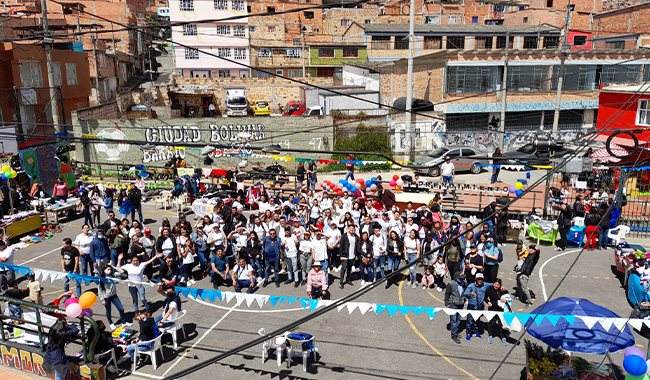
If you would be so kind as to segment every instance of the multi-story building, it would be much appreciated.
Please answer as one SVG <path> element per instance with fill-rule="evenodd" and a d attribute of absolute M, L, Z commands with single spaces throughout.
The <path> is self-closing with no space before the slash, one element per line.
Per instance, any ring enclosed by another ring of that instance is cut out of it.
<path fill-rule="evenodd" d="M 212 77 L 219 78 L 242 77 L 250 77 L 250 50 L 249 46 L 250 34 L 247 17 L 247 2 L 243 0 L 169 0 L 169 14 L 171 23 L 184 23 L 172 27 L 172 40 L 175 41 L 174 49 L 176 69 L 182 77 Z M 223 19 L 225 21 L 213 21 Z M 205 22 L 200 20 L 211 20 Z"/>
<path fill-rule="evenodd" d="M 315 77 L 329 77 L 333 78 L 335 84 L 341 84 L 342 65 L 346 63 L 357 62 L 367 62 L 367 53 L 366 46 L 361 44 L 313 44 L 309 46 L 309 68 L 310 76 Z"/>
<path fill-rule="evenodd" d="M 639 4 L 617 9 L 605 11 L 594 15 L 594 40 L 595 48 L 605 48 L 626 49 L 650 47 L 650 2 L 645 2 Z"/>

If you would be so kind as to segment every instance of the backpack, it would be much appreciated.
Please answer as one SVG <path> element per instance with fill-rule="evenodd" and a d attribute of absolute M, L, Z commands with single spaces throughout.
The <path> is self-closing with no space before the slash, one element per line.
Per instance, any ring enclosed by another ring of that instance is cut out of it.
<path fill-rule="evenodd" d="M 159 329 L 159 328 L 155 322 L 152 326 L 153 326 L 154 334 L 155 338 L 159 337 L 161 333 Z"/>
<path fill-rule="evenodd" d="M 503 254 L 501 250 L 502 249 L 497 248 L 498 250 L 498 261 L 499 263 L 503 262 Z"/>
<path fill-rule="evenodd" d="M 293 333 L 289 335 L 288 334 L 288 338 L 305 341 L 307 341 L 303 343 L 303 350 L 306 351 L 311 351 L 315 348 L 312 340 L 310 340 L 314 337 L 310 334 L 302 332 L 298 332 L 300 333 Z"/>

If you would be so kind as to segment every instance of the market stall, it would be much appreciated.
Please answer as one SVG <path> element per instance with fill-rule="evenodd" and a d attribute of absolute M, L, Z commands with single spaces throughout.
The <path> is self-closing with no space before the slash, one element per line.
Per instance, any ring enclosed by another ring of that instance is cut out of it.
<path fill-rule="evenodd" d="M 542 220 L 538 218 L 534 219 L 526 220 L 526 225 L 525 229 L 527 236 L 531 237 L 537 240 L 537 245 L 541 241 L 546 241 L 555 244 L 555 241 L 558 235 L 558 227 L 556 221 L 552 221 Z"/>
<path fill-rule="evenodd" d="M 66 202 L 62 201 L 58 201 L 52 205 L 44 208 L 45 223 L 49 225 L 49 218 L 48 216 L 50 213 L 54 215 L 55 223 L 58 224 L 61 213 L 66 213 L 70 211 L 75 210 L 81 206 L 81 202 L 78 198 L 74 198 L 70 197 Z"/>
<path fill-rule="evenodd" d="M 21 236 L 40 229 L 42 226 L 41 217 L 38 212 L 31 210 L 29 211 L 25 211 L 5 216 L 0 221 L 0 228 L 4 228 L 6 235 L 13 237 Z"/>

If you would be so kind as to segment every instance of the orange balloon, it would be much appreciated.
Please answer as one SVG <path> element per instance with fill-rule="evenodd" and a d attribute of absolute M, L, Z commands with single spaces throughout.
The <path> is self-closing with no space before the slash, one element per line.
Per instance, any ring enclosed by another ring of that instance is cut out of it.
<path fill-rule="evenodd" d="M 89 291 L 84 293 L 79 297 L 79 304 L 82 308 L 83 309 L 88 309 L 92 307 L 95 303 L 97 298 L 95 294 L 96 293 L 90 292 Z"/>

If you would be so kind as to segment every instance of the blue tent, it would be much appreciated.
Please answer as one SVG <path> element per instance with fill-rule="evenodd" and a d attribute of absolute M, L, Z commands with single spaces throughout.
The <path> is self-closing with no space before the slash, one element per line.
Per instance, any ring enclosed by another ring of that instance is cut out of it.
<path fill-rule="evenodd" d="M 527 333 L 554 348 L 561 348 L 567 351 L 591 354 L 603 354 L 620 351 L 635 344 L 635 340 L 630 330 L 627 326 L 619 333 L 619 329 L 612 324 L 609 330 L 605 330 L 600 323 L 596 323 L 592 328 L 588 328 L 580 318 L 576 318 L 574 323 L 571 324 L 561 317 L 555 326 L 545 318 L 539 326 L 531 320 L 526 324 L 530 326 Z M 602 318 L 619 318 L 618 314 L 584 299 L 560 297 L 538 307 L 531 314 L 538 314 L 588 316 Z"/>

